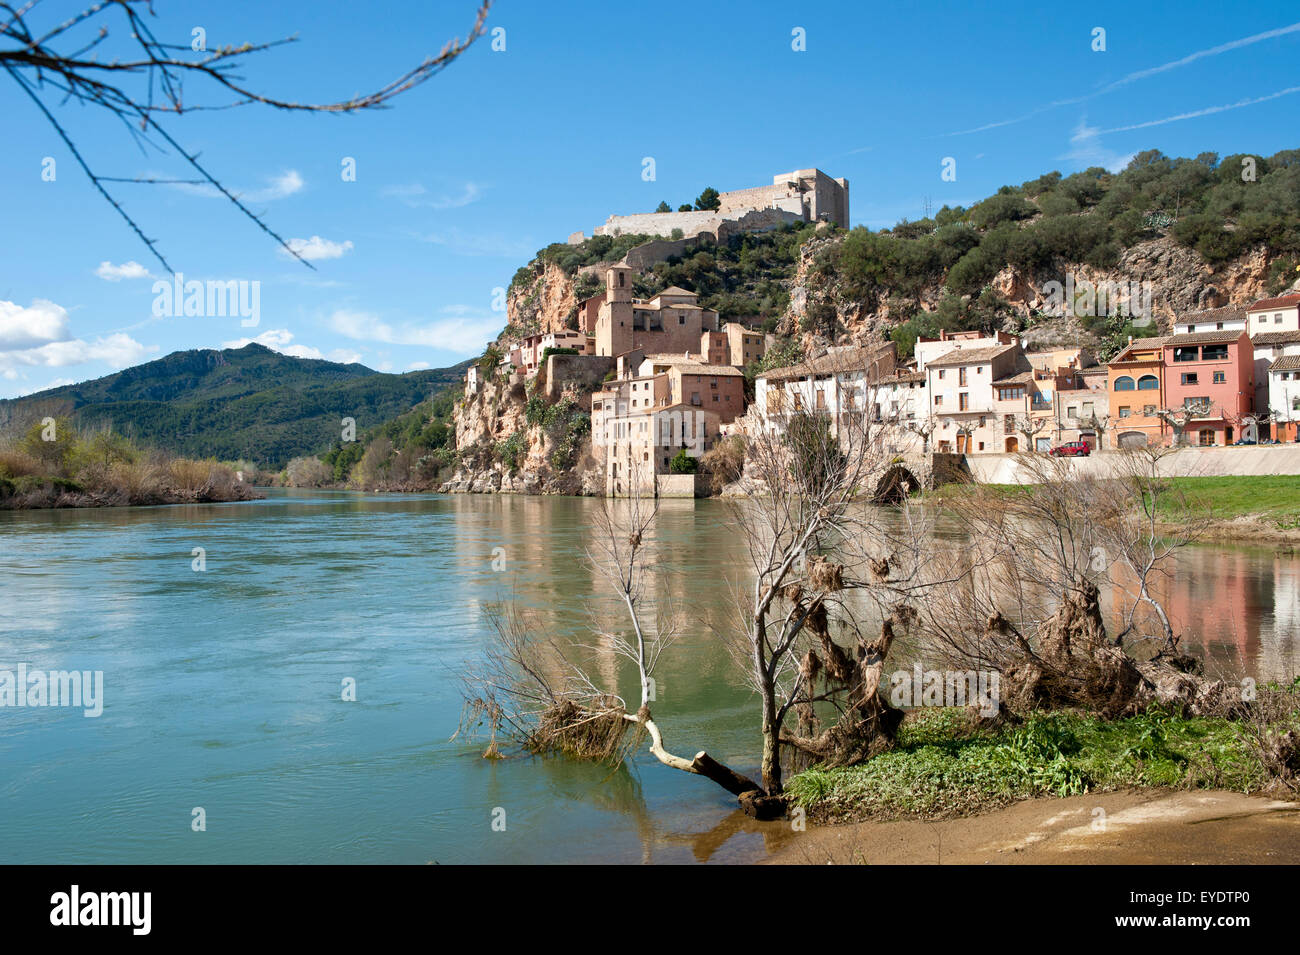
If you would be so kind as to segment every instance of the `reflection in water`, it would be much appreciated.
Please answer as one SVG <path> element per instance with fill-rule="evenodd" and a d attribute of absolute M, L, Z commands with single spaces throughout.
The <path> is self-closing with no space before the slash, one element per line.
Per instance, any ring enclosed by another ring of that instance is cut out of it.
<path fill-rule="evenodd" d="M 264 501 L 215 505 L 0 513 L 0 664 L 105 671 L 105 713 L 99 720 L 56 709 L 0 710 L 0 862 L 672 862 L 749 860 L 792 837 L 788 824 L 755 823 L 736 811 L 734 799 L 710 782 L 662 767 L 645 753 L 617 770 L 549 759 L 482 760 L 480 743 L 449 740 L 462 711 L 455 671 L 490 639 L 483 605 L 514 595 L 555 638 L 590 644 L 588 663 L 627 697 L 636 691 L 634 675 L 589 632 L 589 612 L 622 626 L 616 606 L 585 561 L 595 500 L 498 496 L 372 496 L 327 492 L 274 492 Z M 646 602 L 663 614 L 679 610 L 687 622 L 658 671 L 656 711 L 671 751 L 705 750 L 742 773 L 756 774 L 757 730 L 753 698 L 739 686 L 721 641 L 734 619 L 733 589 L 743 584 L 744 545 L 719 502 L 667 501 L 661 511 Z M 1295 672 L 1299 560 L 1259 549 L 1185 548 L 1160 586 L 1188 647 L 1234 669 L 1276 678 Z M 191 832 L 191 809 L 207 810 L 208 832 Z M 195 546 L 206 548 L 208 572 L 190 570 Z M 344 678 L 356 679 L 357 702 L 339 699 Z M 493 572 L 493 548 L 504 548 L 505 572 Z M 509 821 L 503 833 L 490 827 L 498 807 Z"/>

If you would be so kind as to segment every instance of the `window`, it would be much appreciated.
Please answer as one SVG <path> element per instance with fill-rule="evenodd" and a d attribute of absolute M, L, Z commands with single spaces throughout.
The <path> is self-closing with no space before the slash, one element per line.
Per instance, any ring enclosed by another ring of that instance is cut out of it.
<path fill-rule="evenodd" d="M 1274 324 L 1281 324 L 1283 317 L 1281 313 L 1274 313 Z"/>
<path fill-rule="evenodd" d="M 969 396 L 967 392 L 961 392 L 959 395 L 959 410 L 966 411 L 964 410 L 969 410 Z"/>
<path fill-rule="evenodd" d="M 1223 330 L 1224 328 L 1224 323 L 1219 321 L 1216 325 L 1216 330 Z"/>
<path fill-rule="evenodd" d="M 959 387 L 966 387 L 968 384 L 967 368 L 961 367 L 959 370 L 959 379 L 958 381 Z"/>
<path fill-rule="evenodd" d="M 1208 397 L 1200 396 L 1202 397 L 1186 397 L 1184 403 L 1185 409 L 1196 409 L 1199 405 L 1208 409 L 1209 403 Z"/>
<path fill-rule="evenodd" d="M 1022 399 L 1025 395 L 1025 390 L 1024 386 L 1014 386 L 1012 387 L 999 387 L 998 392 L 999 400 L 1009 400 Z"/>
<path fill-rule="evenodd" d="M 1213 446 L 1215 443 L 1213 430 L 1201 430 L 1199 433 L 1199 444 L 1204 447 L 1209 446 Z"/>
<path fill-rule="evenodd" d="M 1138 379 L 1137 386 L 1137 390 L 1159 390 L 1159 379 L 1153 375 L 1145 375 Z"/>
<path fill-rule="evenodd" d="M 934 405 L 937 407 L 942 406 L 942 401 L 943 395 L 934 395 Z"/>
<path fill-rule="evenodd" d="M 1135 383 L 1133 378 L 1128 376 L 1122 376 L 1114 380 L 1114 391 L 1127 391 L 1135 389 Z"/>
<path fill-rule="evenodd" d="M 1227 344 L 1218 344 L 1216 345 L 1207 345 L 1202 348 L 1202 360 L 1225 360 L 1228 356 Z"/>
<path fill-rule="evenodd" d="M 945 375 L 945 371 L 941 368 L 938 373 L 938 375 L 939 379 L 943 379 Z"/>
<path fill-rule="evenodd" d="M 1131 408 L 1128 406 L 1121 406 L 1119 410 L 1119 418 L 1125 418 L 1131 416 Z"/>
<path fill-rule="evenodd" d="M 1198 373 L 1183 373 L 1181 376 L 1181 384 L 1186 385 L 1193 385 L 1198 384 Z"/>
<path fill-rule="evenodd" d="M 1179 362 L 1196 361 L 1199 357 L 1199 349 L 1195 346 L 1188 346 L 1186 347 L 1175 347 L 1173 355 L 1173 362 Z"/>
<path fill-rule="evenodd" d="M 1226 373 L 1222 371 L 1215 371 L 1213 374 L 1213 383 L 1218 384 L 1226 383 Z"/>
<path fill-rule="evenodd" d="M 1077 406 L 1072 405 L 1067 408 L 1067 418 L 1072 419 L 1077 419 L 1079 416 Z"/>
<path fill-rule="evenodd" d="M 1190 334 L 1195 332 L 1196 325 L 1190 323 L 1187 327 L 1187 333 Z"/>
<path fill-rule="evenodd" d="M 1150 417 L 1154 416 L 1155 410 L 1155 405 L 1145 405 L 1143 409 L 1143 413 L 1145 417 Z"/>

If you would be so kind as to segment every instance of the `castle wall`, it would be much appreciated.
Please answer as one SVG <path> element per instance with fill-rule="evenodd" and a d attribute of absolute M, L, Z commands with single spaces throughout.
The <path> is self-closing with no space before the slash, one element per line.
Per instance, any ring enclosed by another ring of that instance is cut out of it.
<path fill-rule="evenodd" d="M 705 232 L 715 232 L 722 219 L 715 211 L 693 211 L 688 212 L 650 213 L 623 215 L 611 215 L 604 224 L 595 228 L 592 234 L 599 235 L 640 234 L 670 236 L 674 229 L 680 228 L 685 236 L 693 236 Z"/>

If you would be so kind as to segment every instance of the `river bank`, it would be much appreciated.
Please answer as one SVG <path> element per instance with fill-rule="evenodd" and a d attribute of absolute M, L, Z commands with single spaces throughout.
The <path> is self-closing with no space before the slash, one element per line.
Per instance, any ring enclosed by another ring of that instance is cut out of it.
<path fill-rule="evenodd" d="M 91 508 L 220 503 L 259 500 L 266 496 L 250 485 L 239 482 L 209 484 L 199 488 L 155 487 L 145 488 L 111 487 L 87 488 L 71 480 L 54 479 L 25 484 L 4 481 L 10 487 L 0 489 L 0 510 L 27 510 L 73 508 Z"/>
<path fill-rule="evenodd" d="M 1227 791 L 1171 792 L 1167 790 L 1136 790 L 1065 797 L 1040 797 L 974 817 L 933 821 L 907 820 L 824 826 L 810 825 L 807 831 L 782 843 L 765 861 L 769 864 L 1029 864 L 1294 864 L 1300 857 L 1300 803 Z"/>

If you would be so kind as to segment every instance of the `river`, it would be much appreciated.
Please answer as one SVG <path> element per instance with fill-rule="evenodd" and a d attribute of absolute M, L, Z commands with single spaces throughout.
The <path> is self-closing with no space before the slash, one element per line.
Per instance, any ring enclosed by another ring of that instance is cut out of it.
<path fill-rule="evenodd" d="M 663 768 L 645 755 L 629 771 L 524 757 L 484 761 L 481 742 L 451 741 L 463 708 L 457 675 L 490 636 L 483 605 L 510 596 L 536 609 L 541 622 L 561 640 L 582 633 L 598 582 L 584 561 L 597 500 L 506 496 L 369 495 L 318 491 L 270 491 L 267 500 L 232 504 L 0 513 L 0 669 L 103 671 L 103 713 L 90 719 L 78 708 L 0 707 L 0 863 L 199 863 L 736 862 L 756 859 L 789 838 L 782 824 L 754 824 L 736 812 L 734 799 L 702 779 Z M 649 597 L 674 601 L 691 623 L 660 664 L 655 710 L 670 749 L 690 756 L 700 748 L 743 771 L 753 772 L 757 742 L 754 700 L 736 682 L 718 636 L 731 620 L 731 585 L 743 572 L 741 543 L 719 501 L 665 501 L 653 549 L 661 571 Z M 1272 679 L 1300 671 L 1300 556 L 1216 545 L 1183 550 L 1165 585 L 1175 626 L 1188 632 L 1186 646 L 1229 668 Z M 603 676 L 617 673 L 612 659 L 601 655 Z M 621 673 L 621 689 L 632 696 L 631 675 Z"/>

